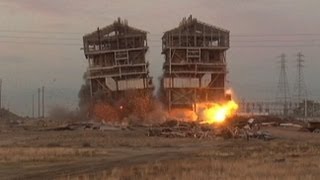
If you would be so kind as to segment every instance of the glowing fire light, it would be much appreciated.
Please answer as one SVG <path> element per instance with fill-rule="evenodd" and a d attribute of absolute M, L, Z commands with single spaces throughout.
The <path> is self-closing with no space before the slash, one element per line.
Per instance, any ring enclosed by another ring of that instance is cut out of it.
<path fill-rule="evenodd" d="M 226 95 L 232 95 L 232 90 L 231 89 L 227 89 L 225 92 Z"/>
<path fill-rule="evenodd" d="M 222 123 L 228 118 L 233 116 L 236 112 L 238 108 L 238 105 L 232 100 L 222 104 L 215 103 L 211 103 L 201 104 L 198 105 L 201 110 L 200 111 L 200 118 L 201 116 L 202 123 L 207 124 Z"/>

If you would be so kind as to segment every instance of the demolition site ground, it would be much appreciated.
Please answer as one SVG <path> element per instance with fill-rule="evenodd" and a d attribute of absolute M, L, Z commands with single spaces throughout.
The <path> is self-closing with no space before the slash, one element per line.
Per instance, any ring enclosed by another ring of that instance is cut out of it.
<path fill-rule="evenodd" d="M 149 127 L 141 126 L 111 127 L 111 126 L 83 128 L 72 126 L 65 126 L 49 124 L 44 124 L 40 121 L 30 120 L 30 122 L 11 125 L 2 125 L 0 133 L 0 179 L 51 179 L 184 179 L 309 179 L 315 179 L 320 176 L 320 147 L 319 134 L 307 132 L 295 127 L 265 126 L 260 129 L 272 134 L 273 138 L 267 140 L 256 138 L 227 138 L 223 136 L 212 136 L 207 138 L 172 136 L 148 136 Z M 89 127 L 87 124 L 82 127 Z"/>

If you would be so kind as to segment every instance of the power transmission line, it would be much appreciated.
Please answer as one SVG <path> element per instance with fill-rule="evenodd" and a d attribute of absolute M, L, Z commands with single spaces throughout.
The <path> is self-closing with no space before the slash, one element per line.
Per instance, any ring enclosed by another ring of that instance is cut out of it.
<path fill-rule="evenodd" d="M 289 45 L 291 44 L 283 45 L 261 45 L 257 44 L 259 45 L 245 45 L 239 46 L 241 45 L 237 46 L 231 46 L 231 48 L 271 48 L 286 47 L 288 48 L 293 47 L 320 47 L 320 44 L 305 44 Z"/>
<path fill-rule="evenodd" d="M 278 88 L 276 100 L 279 104 L 281 106 L 283 106 L 283 113 L 285 117 L 288 113 L 288 105 L 290 97 L 289 86 L 286 70 L 286 63 L 285 54 L 282 54 L 280 57 L 280 74 L 278 84 Z"/>
<path fill-rule="evenodd" d="M 277 42 L 281 43 L 288 42 L 313 42 L 320 41 L 320 39 L 281 39 L 283 40 L 277 39 L 255 39 L 239 40 L 231 40 L 233 39 L 229 40 L 234 43 L 235 42 L 248 43 L 265 42 Z"/>
<path fill-rule="evenodd" d="M 46 36 L 48 37 L 40 36 L 42 37 L 36 36 L 16 36 L 4 35 L 0 35 L 0 38 L 7 39 L 37 39 L 52 40 L 79 40 L 77 41 L 82 40 L 81 38 L 77 38 L 63 37 L 52 37 Z"/>
<path fill-rule="evenodd" d="M 14 30 L 4 29 L 0 29 L 0 32 L 11 33 L 23 33 L 38 34 L 66 34 L 70 35 L 72 34 L 76 35 L 80 34 L 84 34 L 86 33 L 76 32 L 70 32 L 54 31 L 43 31 L 27 30 Z"/>
<path fill-rule="evenodd" d="M 320 41 L 320 39 L 282 39 L 284 40 L 278 39 L 248 39 L 244 40 L 231 40 L 231 42 L 236 43 L 240 42 L 243 43 L 269 42 L 277 42 L 281 43 L 286 42 L 315 42 Z M 0 35 L 0 38 L 5 39 L 32 39 L 57 40 L 64 40 L 62 41 L 69 40 L 73 40 L 77 41 L 81 40 L 80 36 L 79 38 L 73 37 L 75 38 L 69 37 L 65 37 L 59 36 L 61 37 L 51 36 L 28 36 L 22 35 L 24 36 L 18 35 L 20 36 L 4 35 Z M 161 39 L 157 39 L 149 38 L 148 42 L 149 41 L 162 42 L 162 40 Z"/>
<path fill-rule="evenodd" d="M 295 85 L 295 89 L 298 102 L 302 102 L 301 101 L 307 98 L 307 90 L 306 85 L 304 79 L 303 70 L 304 64 L 304 60 L 302 59 L 304 56 L 300 51 L 297 55 L 297 76 Z"/>
<path fill-rule="evenodd" d="M 251 34 L 245 33 L 234 33 L 229 36 L 238 37 L 272 37 L 286 36 L 284 37 L 291 36 L 320 36 L 320 33 L 295 33 L 277 34 L 259 33 L 258 34 L 250 33 Z M 83 35 L 87 33 L 79 32 L 70 32 L 60 31 L 47 31 L 29 30 L 16 30 L 4 29 L 0 29 L 0 32 L 11 33 L 18 33 L 43 34 L 71 34 L 78 35 L 80 34 Z M 165 33 L 150 33 L 150 35 L 161 35 L 161 36 Z"/>
<path fill-rule="evenodd" d="M 235 34 L 230 36 L 237 37 L 243 37 L 247 39 L 241 40 L 231 40 L 231 43 L 236 45 L 231 45 L 232 48 L 272 48 L 285 47 L 289 48 L 294 47 L 320 47 L 320 39 L 315 38 L 320 36 L 320 34 L 316 33 L 297 33 L 293 34 Z M 8 39 L 6 40 L 0 40 L 0 43 L 17 44 L 47 45 L 75 46 L 82 47 L 82 44 L 74 43 L 77 41 L 81 41 L 81 36 L 85 33 L 76 32 L 42 31 L 20 30 L 6 30 L 0 29 L 0 33 L 5 31 L 6 35 L 0 35 L 0 39 Z M 269 37 L 300 37 L 302 36 L 307 36 L 314 37 L 314 39 L 283 39 L 285 40 L 277 39 L 265 39 Z M 148 42 L 161 42 L 161 39 L 148 38 Z M 20 33 L 29 33 L 36 34 L 39 36 L 32 36 Z M 164 34 L 150 34 L 148 37 L 153 36 L 163 35 Z M 75 37 L 69 37 L 73 34 L 76 35 L 80 35 L 79 38 Z M 298 42 L 291 44 L 282 44 L 287 42 Z M 161 47 L 161 45 L 153 45 L 149 47 Z M 50 41 L 32 41 L 34 40 L 48 40 Z M 258 37 L 263 37 L 263 39 L 254 39 Z M 9 33 L 16 33 L 16 35 L 11 34 L 7 35 Z M 68 37 L 60 36 L 62 35 L 68 35 Z M 14 39 L 19 41 L 11 41 Z M 44 36 L 45 33 L 48 36 Z M 64 42 L 58 42 L 62 40 Z M 50 40 L 54 40 L 53 42 Z"/>
<path fill-rule="evenodd" d="M 230 36 L 239 37 L 280 37 L 280 36 L 284 37 L 288 37 L 291 36 L 289 37 L 296 36 L 294 37 L 301 36 L 320 36 L 320 33 L 294 33 L 288 34 L 290 33 L 286 34 L 251 34 L 253 33 L 249 34 L 244 34 L 238 33 L 240 34 L 234 34 Z"/>
<path fill-rule="evenodd" d="M 72 46 L 76 46 L 81 47 L 82 45 L 83 44 L 71 43 L 62 43 L 48 42 L 44 42 L 24 41 L 19 42 L 17 41 L 0 41 L 0 43 L 4 43 L 19 44 L 23 45 L 25 44 L 40 45 L 59 45 Z"/>
<path fill-rule="evenodd" d="M 320 47 L 320 44 L 301 44 L 293 45 L 289 44 L 281 45 L 262 45 L 256 44 L 258 45 L 245 45 L 231 46 L 231 48 L 269 48 L 288 47 Z M 20 45 L 18 44 L 25 45 L 23 44 L 41 45 L 53 45 L 72 46 L 76 46 L 80 47 L 84 46 L 82 44 L 72 43 L 64 43 L 48 42 L 44 42 L 26 41 L 19 41 L 21 42 L 15 41 L 0 41 L 0 43 L 16 44 Z M 163 47 L 160 45 L 152 45 L 148 47 Z"/>

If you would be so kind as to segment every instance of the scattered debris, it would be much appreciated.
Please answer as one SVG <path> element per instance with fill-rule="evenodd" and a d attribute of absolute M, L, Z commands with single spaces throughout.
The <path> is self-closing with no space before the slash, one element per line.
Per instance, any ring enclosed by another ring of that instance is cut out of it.
<path fill-rule="evenodd" d="M 307 127 L 307 129 L 311 132 L 316 133 L 320 133 L 320 121 L 309 121 Z"/>
<path fill-rule="evenodd" d="M 172 120 L 170 120 L 158 125 L 149 128 L 147 134 L 147 136 L 157 136 L 174 138 L 175 137 L 185 138 L 187 137 L 198 138 L 202 139 L 203 138 L 210 138 L 215 136 L 213 128 L 209 128 L 208 126 L 193 122 L 184 122 Z"/>
<path fill-rule="evenodd" d="M 320 129 L 315 129 L 311 132 L 316 133 L 320 133 Z"/>
<path fill-rule="evenodd" d="M 298 128 L 302 128 L 303 126 L 299 124 L 289 123 L 280 123 L 280 126 L 283 127 L 289 127 Z"/>
<path fill-rule="evenodd" d="M 249 124 L 253 124 L 255 120 L 252 118 L 251 117 L 248 121 Z"/>
<path fill-rule="evenodd" d="M 253 118 L 248 119 L 236 117 L 225 123 L 221 124 L 203 124 L 197 121 L 187 121 L 169 120 L 162 123 L 150 125 L 124 123 L 120 124 L 114 124 L 99 122 L 75 122 L 52 128 L 40 129 L 43 131 L 63 131 L 86 130 L 113 131 L 124 130 L 135 130 L 139 129 L 145 131 L 146 135 L 150 137 L 181 138 L 211 139 L 217 137 L 222 137 L 226 139 L 231 138 L 241 138 L 249 140 L 254 138 L 264 140 L 271 140 L 275 138 L 267 131 L 261 130 L 261 122 Z M 286 126 L 292 126 L 299 127 L 288 123 L 287 122 Z M 316 132 L 320 132 L 318 128 Z"/>
<path fill-rule="evenodd" d="M 117 130 L 121 130 L 126 129 L 126 127 L 119 125 L 112 125 L 100 123 L 90 122 L 80 122 L 78 123 L 72 123 L 57 127 L 51 128 L 42 129 L 42 130 L 47 131 L 66 131 L 83 130 L 99 130 L 104 131 Z"/>
<path fill-rule="evenodd" d="M 268 141 L 269 140 L 275 139 L 275 137 L 274 137 L 267 131 L 257 131 L 254 135 L 254 137 L 260 139 Z"/>
<path fill-rule="evenodd" d="M 260 124 L 262 125 L 260 126 L 277 126 L 280 124 L 276 122 L 264 122 Z"/>
<path fill-rule="evenodd" d="M 202 139 L 203 138 L 212 138 L 216 137 L 231 138 L 243 138 L 248 140 L 251 138 L 255 138 L 265 140 L 271 140 L 275 138 L 267 131 L 261 131 L 259 124 L 254 123 L 254 119 L 250 119 L 247 123 L 240 123 L 237 120 L 236 123 L 232 123 L 228 125 L 222 126 L 224 125 L 210 125 L 202 124 L 195 122 L 182 122 L 173 120 L 165 122 L 156 126 L 151 127 L 148 131 L 147 136 L 155 136 L 173 138 L 184 138 L 189 137 Z"/>

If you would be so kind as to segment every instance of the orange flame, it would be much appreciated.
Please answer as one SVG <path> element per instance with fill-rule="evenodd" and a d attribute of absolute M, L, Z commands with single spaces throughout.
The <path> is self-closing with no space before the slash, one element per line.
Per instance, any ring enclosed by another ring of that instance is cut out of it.
<path fill-rule="evenodd" d="M 177 109 L 173 109 L 168 113 L 169 117 L 180 121 L 196 121 L 198 118 L 197 114 L 192 110 L 183 108 L 175 108 Z"/>
<path fill-rule="evenodd" d="M 222 104 L 214 103 L 202 103 L 197 105 L 199 110 L 198 112 L 201 120 L 203 121 L 201 123 L 207 124 L 222 123 L 228 118 L 234 116 L 238 108 L 238 104 L 234 101 L 232 100 Z"/>

